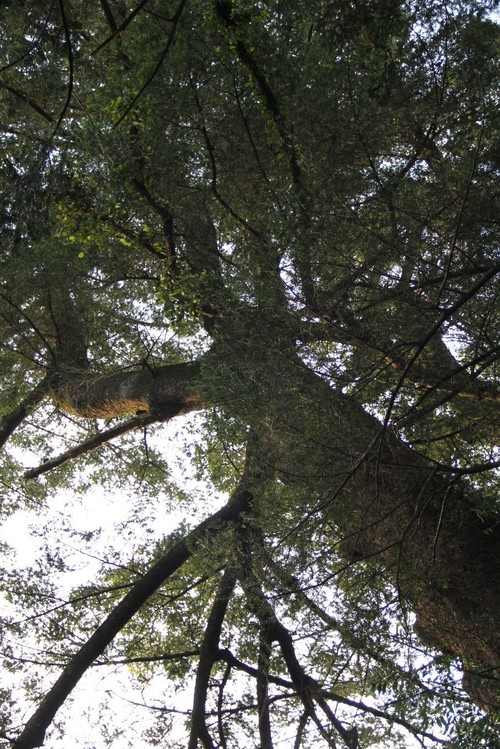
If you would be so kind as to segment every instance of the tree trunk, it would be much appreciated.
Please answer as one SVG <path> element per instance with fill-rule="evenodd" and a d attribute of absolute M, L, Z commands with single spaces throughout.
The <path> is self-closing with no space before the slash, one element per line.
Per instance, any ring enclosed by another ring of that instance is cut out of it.
<path fill-rule="evenodd" d="M 266 431 L 260 436 L 263 462 L 274 466 L 282 480 L 302 484 L 310 493 L 333 498 L 324 505 L 342 556 L 351 560 L 374 558 L 385 565 L 390 580 L 410 604 L 416 614 L 418 635 L 438 649 L 461 658 L 467 673 L 464 685 L 483 710 L 493 704 L 500 652 L 500 528 L 493 517 L 480 519 L 459 481 L 439 471 L 424 458 L 415 453 L 352 398 L 335 391 L 300 362 L 282 358 L 278 363 L 273 354 L 249 366 L 245 356 L 232 363 L 220 356 L 211 371 L 211 380 L 224 383 L 220 396 L 224 408 L 241 418 L 261 420 L 265 410 Z M 156 371 L 123 371 L 106 375 L 71 372 L 53 382 L 52 391 L 60 407 L 78 415 L 94 418 L 108 418 L 145 411 L 165 419 L 203 407 L 206 400 L 200 378 L 200 362 L 165 366 Z"/>

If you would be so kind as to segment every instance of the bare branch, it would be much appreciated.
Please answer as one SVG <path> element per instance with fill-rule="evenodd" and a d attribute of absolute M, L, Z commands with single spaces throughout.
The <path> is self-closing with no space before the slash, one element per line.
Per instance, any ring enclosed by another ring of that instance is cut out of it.
<path fill-rule="evenodd" d="M 28 470 L 24 474 L 24 479 L 28 480 L 33 479 L 67 462 L 75 459 L 130 431 L 147 426 L 158 421 L 158 417 L 148 413 L 136 417 L 124 423 L 112 428 L 98 433 L 82 443 L 59 455 L 54 458 L 48 460 L 36 467 Z"/>
<path fill-rule="evenodd" d="M 207 749 L 213 749 L 213 743 L 209 735 L 205 719 L 205 708 L 209 681 L 212 668 L 218 657 L 220 635 L 228 604 L 236 582 L 236 578 L 232 570 L 228 569 L 223 575 L 208 619 L 203 642 L 201 646 L 194 693 L 190 735 L 188 749 L 196 749 L 199 738 Z"/>

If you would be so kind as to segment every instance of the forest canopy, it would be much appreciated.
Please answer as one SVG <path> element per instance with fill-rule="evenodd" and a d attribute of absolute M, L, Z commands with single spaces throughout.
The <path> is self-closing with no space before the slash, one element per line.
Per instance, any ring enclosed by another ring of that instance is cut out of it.
<path fill-rule="evenodd" d="M 213 749 L 294 747 L 491 749 L 500 746 L 500 528 L 499 483 L 500 177 L 499 34 L 494 2 L 451 0 L 171 0 L 5 0 L 0 11 L 0 375 L 0 505 L 2 520 L 0 746 L 15 749 L 67 746 L 156 746 Z M 130 705 L 140 706 L 139 722 L 115 711 L 110 689 L 96 714 L 82 718 L 97 676 L 130 684 Z M 36 540 L 13 537 L 20 526 Z M 22 553 L 35 542 L 34 558 Z"/>

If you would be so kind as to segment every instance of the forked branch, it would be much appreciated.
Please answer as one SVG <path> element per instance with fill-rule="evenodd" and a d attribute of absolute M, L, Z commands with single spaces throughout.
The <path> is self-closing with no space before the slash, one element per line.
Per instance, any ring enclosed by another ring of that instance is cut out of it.
<path fill-rule="evenodd" d="M 190 735 L 188 749 L 196 749 L 199 739 L 207 749 L 211 749 L 214 745 L 209 735 L 205 719 L 206 711 L 206 701 L 210 677 L 213 665 L 218 659 L 220 636 L 228 604 L 236 583 L 236 578 L 232 569 L 227 569 L 222 578 L 208 619 L 203 641 L 201 646 L 195 685 Z"/>

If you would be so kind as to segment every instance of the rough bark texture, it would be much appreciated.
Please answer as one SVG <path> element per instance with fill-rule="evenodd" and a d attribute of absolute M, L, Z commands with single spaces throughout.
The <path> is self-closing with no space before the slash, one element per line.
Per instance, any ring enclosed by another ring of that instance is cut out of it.
<path fill-rule="evenodd" d="M 341 554 L 351 560 L 372 559 L 384 564 L 389 579 L 409 603 L 417 617 L 417 631 L 431 646 L 461 659 L 467 673 L 463 684 L 482 709 L 498 708 L 498 679 L 500 675 L 500 528 L 497 517 L 480 517 L 468 497 L 465 486 L 452 475 L 441 471 L 405 444 L 392 431 L 383 431 L 379 421 L 370 415 L 352 398 L 335 392 L 311 372 L 301 369 L 295 376 L 296 401 L 287 398 L 279 414 L 274 410 L 267 437 L 266 460 L 274 460 L 283 480 L 299 483 L 325 497 L 324 512 L 333 527 Z"/>
<path fill-rule="evenodd" d="M 160 419 L 167 419 L 175 415 L 188 412 L 202 406 L 202 401 L 193 385 L 193 381 L 199 373 L 200 369 L 198 362 L 189 362 L 180 364 L 168 365 L 153 371 L 148 369 L 136 370 L 125 370 L 108 374 L 102 374 L 80 370 L 64 369 L 58 370 L 52 378 L 51 387 L 51 395 L 59 407 L 66 412 L 89 418 L 110 418 L 141 413 L 152 413 Z"/>
<path fill-rule="evenodd" d="M 461 659 L 466 673 L 463 685 L 481 708 L 488 711 L 498 706 L 498 687 L 500 652 L 500 528 L 493 517 L 480 519 L 458 485 L 454 487 L 437 475 L 433 476 L 424 470 L 411 472 L 409 478 L 402 468 L 380 466 L 378 470 L 378 493 L 365 492 L 366 500 L 362 502 L 361 485 L 356 493 L 357 501 L 352 501 L 353 523 L 348 537 L 342 546 L 342 552 L 353 559 L 373 557 L 384 563 L 389 577 L 416 614 L 416 631 L 423 641 L 437 649 Z M 344 526 L 341 530 L 345 534 L 349 529 Z M 418 492 L 415 503 L 415 488 Z"/>

